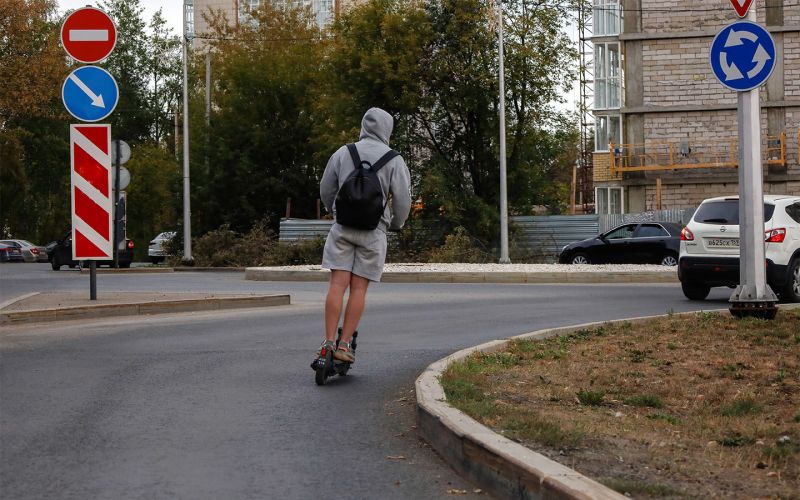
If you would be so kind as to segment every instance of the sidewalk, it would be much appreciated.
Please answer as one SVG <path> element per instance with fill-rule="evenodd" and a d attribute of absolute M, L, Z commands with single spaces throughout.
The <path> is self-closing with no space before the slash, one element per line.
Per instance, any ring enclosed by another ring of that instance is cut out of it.
<path fill-rule="evenodd" d="M 678 283 L 677 268 L 657 265 L 574 265 L 552 264 L 386 264 L 381 282 L 390 283 L 536 283 L 544 284 L 553 283 Z M 330 272 L 317 265 L 304 266 L 250 267 L 245 269 L 245 279 L 260 281 L 328 281 Z"/>

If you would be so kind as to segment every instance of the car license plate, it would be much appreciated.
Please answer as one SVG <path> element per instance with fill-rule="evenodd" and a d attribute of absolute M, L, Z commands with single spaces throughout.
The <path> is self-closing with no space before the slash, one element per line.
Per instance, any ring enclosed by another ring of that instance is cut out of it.
<path fill-rule="evenodd" d="M 718 239 L 707 239 L 707 247 L 722 248 L 739 248 L 739 238 L 720 238 Z"/>

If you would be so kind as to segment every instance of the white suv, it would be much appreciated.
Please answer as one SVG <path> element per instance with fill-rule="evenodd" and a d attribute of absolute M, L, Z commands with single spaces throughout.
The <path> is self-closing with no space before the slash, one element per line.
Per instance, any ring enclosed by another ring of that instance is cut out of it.
<path fill-rule="evenodd" d="M 738 196 L 713 198 L 703 201 L 681 234 L 678 273 L 685 296 L 692 300 L 703 300 L 708 296 L 711 287 L 720 286 L 734 287 L 739 284 L 739 202 Z M 800 196 L 766 195 L 764 199 L 765 239 L 765 253 L 768 284 L 784 302 L 800 302 Z"/>

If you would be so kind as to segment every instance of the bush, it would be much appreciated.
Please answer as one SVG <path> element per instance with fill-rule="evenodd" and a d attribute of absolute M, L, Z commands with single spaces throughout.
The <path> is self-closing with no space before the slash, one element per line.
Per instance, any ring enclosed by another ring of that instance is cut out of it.
<path fill-rule="evenodd" d="M 479 248 L 480 242 L 470 236 L 464 228 L 459 226 L 455 229 L 454 233 L 447 236 L 443 245 L 430 251 L 427 261 L 431 263 L 484 263 L 490 260 L 491 256 L 485 249 Z"/>
<path fill-rule="evenodd" d="M 241 267 L 321 264 L 324 239 L 320 238 L 292 243 L 281 243 L 267 227 L 265 222 L 259 222 L 249 232 L 242 234 L 235 232 L 226 224 L 215 230 L 210 231 L 193 241 L 193 258 L 196 265 L 202 267 Z M 174 265 L 179 261 L 182 248 L 174 243 L 178 238 L 176 237 L 168 248 L 174 256 L 169 261 Z"/>

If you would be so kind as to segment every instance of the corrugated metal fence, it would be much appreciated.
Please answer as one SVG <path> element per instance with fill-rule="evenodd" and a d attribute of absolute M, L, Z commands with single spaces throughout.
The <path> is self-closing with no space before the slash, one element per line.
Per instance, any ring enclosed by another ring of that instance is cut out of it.
<path fill-rule="evenodd" d="M 697 208 L 686 208 L 682 209 L 672 209 L 651 211 L 631 214 L 612 214 L 599 216 L 599 232 L 604 232 L 622 224 L 630 223 L 656 221 L 671 222 L 682 224 L 686 224 L 691 218 Z"/>
<path fill-rule="evenodd" d="M 533 250 L 544 258 L 551 259 L 557 256 L 562 247 L 572 242 L 593 237 L 623 223 L 655 221 L 673 222 L 685 224 L 694 213 L 694 209 L 671 209 L 632 214 L 593 215 L 511 216 L 510 221 L 514 230 L 514 242 L 521 248 Z M 312 239 L 318 236 L 325 238 L 333 222 L 329 220 L 283 219 L 280 223 L 279 241 L 289 242 Z"/>

